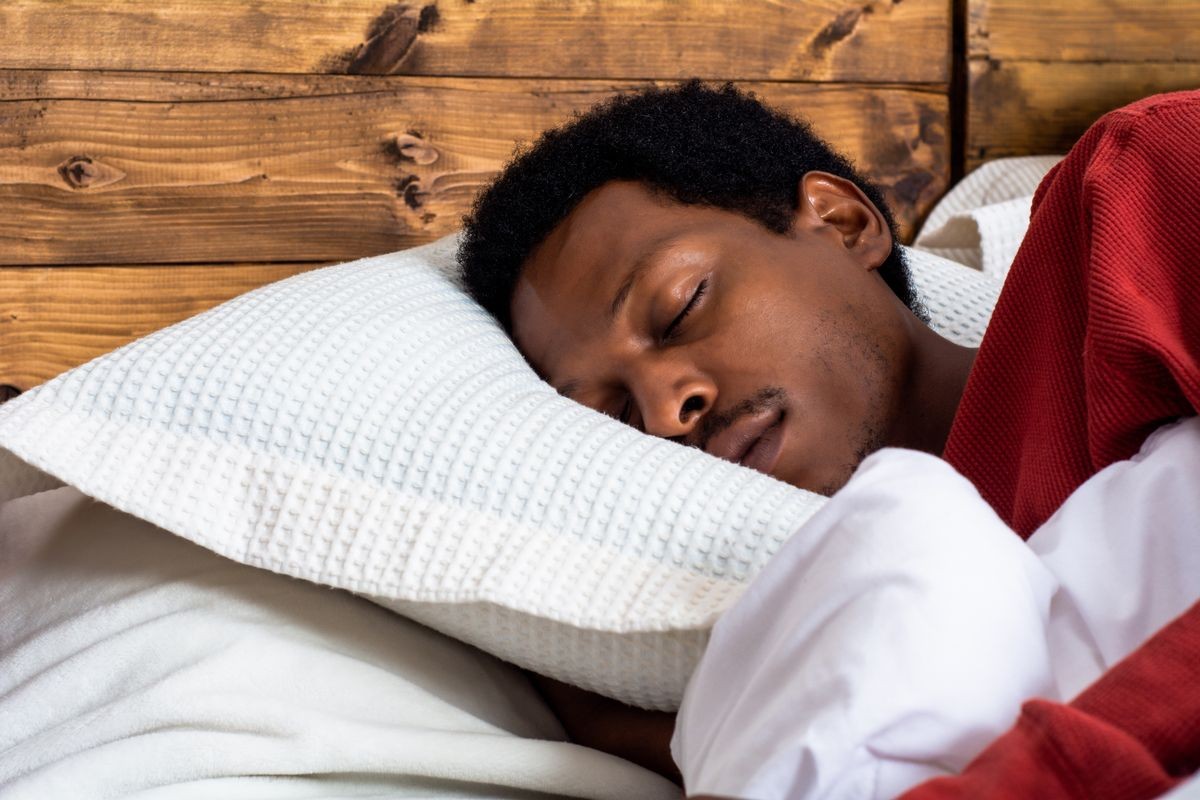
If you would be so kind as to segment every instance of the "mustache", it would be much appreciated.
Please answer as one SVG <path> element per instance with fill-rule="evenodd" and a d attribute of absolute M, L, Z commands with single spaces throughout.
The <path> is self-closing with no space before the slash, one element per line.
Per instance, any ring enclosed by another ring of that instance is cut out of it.
<path fill-rule="evenodd" d="M 780 387 L 767 387 L 722 412 L 711 412 L 702 419 L 700 425 L 698 447 L 706 451 L 710 439 L 732 426 L 740 417 L 765 411 L 770 408 L 785 405 L 788 398 L 786 391 Z"/>

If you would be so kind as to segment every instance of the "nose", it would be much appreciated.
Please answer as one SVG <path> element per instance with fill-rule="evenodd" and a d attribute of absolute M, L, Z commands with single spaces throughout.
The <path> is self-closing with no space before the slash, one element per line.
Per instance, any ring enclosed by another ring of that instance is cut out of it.
<path fill-rule="evenodd" d="M 652 435 L 681 440 L 688 438 L 695 432 L 704 416 L 714 407 L 718 390 L 712 378 L 692 365 L 673 361 L 660 361 L 639 371 L 630 381 L 630 389 L 642 418 L 643 429 Z"/>

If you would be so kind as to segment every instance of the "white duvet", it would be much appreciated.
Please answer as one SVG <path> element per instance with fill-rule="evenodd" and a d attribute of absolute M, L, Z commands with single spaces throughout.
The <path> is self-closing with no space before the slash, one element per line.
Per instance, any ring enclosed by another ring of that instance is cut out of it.
<path fill-rule="evenodd" d="M 517 669 L 348 594 L 235 563 L 84 496 L 74 488 L 63 486 L 0 503 L 0 796 L 7 800 L 95 800 L 101 798 L 547 798 L 677 798 L 679 790 L 667 781 L 622 760 L 564 742 L 559 725 Z"/>
<path fill-rule="evenodd" d="M 753 800 L 816 798 L 891 798 L 927 778 L 959 771 L 1014 722 L 1025 699 L 1068 700 L 1200 597 L 1200 490 L 1200 420 L 1194 417 L 1157 430 L 1134 458 L 1111 465 L 1078 488 L 1026 544 L 1007 528 L 967 481 L 939 458 L 906 450 L 883 450 L 866 459 L 849 483 L 786 544 L 714 628 L 712 640 L 686 689 L 672 748 L 690 793 Z"/>

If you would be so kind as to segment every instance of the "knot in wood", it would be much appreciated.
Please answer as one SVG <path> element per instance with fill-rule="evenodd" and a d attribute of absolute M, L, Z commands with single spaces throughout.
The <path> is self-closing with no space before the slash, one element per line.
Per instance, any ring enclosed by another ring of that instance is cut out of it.
<path fill-rule="evenodd" d="M 346 63 L 345 71 L 351 74 L 393 74 L 402 71 L 405 60 L 413 51 L 419 36 L 438 27 L 440 18 L 436 3 L 429 3 L 419 8 L 400 1 L 389 6 L 373 20 L 368 28 L 365 41 L 339 58 Z"/>
<path fill-rule="evenodd" d="M 87 188 L 93 181 L 97 174 L 96 170 L 91 159 L 84 156 L 74 156 L 58 167 L 59 173 L 72 188 Z"/>
<path fill-rule="evenodd" d="M 418 165 L 430 165 L 437 161 L 440 155 L 437 149 L 420 137 L 412 133 L 405 133 L 395 137 L 395 150 L 401 160 L 413 162 Z"/>
<path fill-rule="evenodd" d="M 78 190 L 101 187 L 118 181 L 125 177 L 125 173 L 120 170 L 97 161 L 87 156 L 77 155 L 69 158 L 57 166 L 57 172 L 67 185 L 73 189 Z"/>
<path fill-rule="evenodd" d="M 399 179 L 395 183 L 396 194 L 401 197 L 406 205 L 411 209 L 415 211 L 420 209 L 424 203 L 427 192 L 422 189 L 419 176 L 411 174 Z"/>

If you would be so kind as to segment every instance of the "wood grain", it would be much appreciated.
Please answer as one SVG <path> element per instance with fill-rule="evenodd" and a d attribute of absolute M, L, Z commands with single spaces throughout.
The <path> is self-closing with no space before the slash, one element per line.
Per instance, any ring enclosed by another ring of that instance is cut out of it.
<path fill-rule="evenodd" d="M 253 288 L 318 267 L 322 264 L 241 264 L 177 266 L 15 268 L 0 268 L 0 383 L 24 391 L 62 372 L 142 336 L 200 312 Z"/>
<path fill-rule="evenodd" d="M 0 383 L 25 389 L 89 358 L 263 283 L 321 264 L 400 249 L 455 230 L 477 191 L 511 155 L 513 147 L 617 91 L 691 76 L 739 82 L 773 104 L 804 117 L 882 186 L 907 235 L 947 185 L 950 4 L 942 0 L 623 0 L 564 2 L 553 0 L 254 0 L 161 0 L 9 0 L 0 6 L 0 263 L 0 293 Z"/>
<path fill-rule="evenodd" d="M 967 105 L 964 156 L 967 171 L 987 160 L 1007 156 L 1066 152 L 1091 124 L 1106 112 L 1152 94 L 1200 87 L 1200 3 L 1190 0 L 1058 0 L 968 0 L 968 48 Z"/>
<path fill-rule="evenodd" d="M 942 0 L 623 0 L 568 3 L 549 0 L 421 0 L 395 3 L 384 0 L 256 0 L 160 0 L 153 4 L 104 0 L 10 0 L 0 5 L 1 68 L 296 73 L 405 74 L 409 75 L 669 79 L 694 76 L 713 79 L 921 82 L 948 82 L 950 4 Z"/>
<path fill-rule="evenodd" d="M 498 79 L 245 76 L 241 79 L 143 74 L 42 75 L 40 92 L 25 76 L 0 72 L 0 106 L 0 265 L 337 261 L 394 250 L 435 238 L 457 228 L 475 193 L 511 155 L 514 141 L 524 141 L 632 83 L 605 81 L 538 81 Z M 746 83 L 769 103 L 813 119 L 815 129 L 854 157 L 867 174 L 881 184 L 906 234 L 946 187 L 948 173 L 947 96 L 938 90 L 835 84 Z M 81 97 L 65 96 L 72 82 L 87 88 Z"/>
<path fill-rule="evenodd" d="M 1007 60 L 1130 62 L 1147 61 L 1163 63 L 1200 60 L 1200 4 L 1193 0 L 1043 0 L 971 0 L 969 12 L 969 52 L 971 56 Z"/>
<path fill-rule="evenodd" d="M 969 142 L 966 157 L 968 171 L 984 161 L 1006 156 L 1065 153 L 1096 119 L 1106 112 L 1152 94 L 1200 86 L 1200 63 L 1162 64 L 1038 62 L 1009 62 L 971 61 L 970 70 Z"/>

